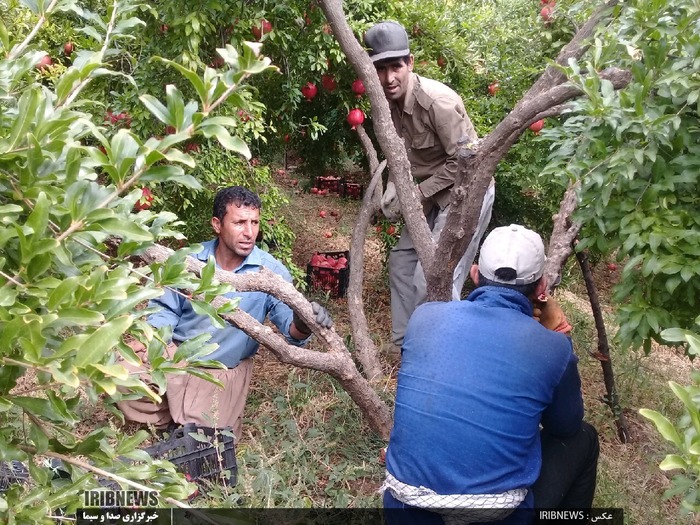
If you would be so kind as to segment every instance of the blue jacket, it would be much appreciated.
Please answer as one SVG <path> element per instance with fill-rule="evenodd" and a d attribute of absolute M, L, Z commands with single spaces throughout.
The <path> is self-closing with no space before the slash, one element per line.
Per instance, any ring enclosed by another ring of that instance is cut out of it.
<path fill-rule="evenodd" d="M 259 344 L 242 331 L 231 325 L 223 329 L 216 328 L 207 316 L 195 313 L 189 300 L 167 289 L 160 298 L 150 301 L 149 305 L 163 308 L 149 317 L 148 322 L 156 328 L 169 325 L 173 328 L 173 341 L 182 342 L 203 333 L 212 333 L 209 343 L 216 343 L 220 346 L 205 359 L 219 361 L 229 368 L 234 368 L 244 359 L 252 356 L 258 351 Z M 301 346 L 306 340 L 297 340 L 291 337 L 289 333 L 293 312 L 289 306 L 272 296 L 262 292 L 231 292 L 224 296 L 228 298 L 240 298 L 239 308 L 262 323 L 268 315 L 271 322 L 275 324 L 290 344 Z M 288 282 L 292 282 L 291 275 L 284 265 L 266 252 L 256 247 L 233 273 L 257 272 L 261 267 L 265 267 L 281 276 Z M 202 243 L 204 249 L 193 256 L 206 263 L 210 255 L 214 257 L 218 239 Z"/>
<path fill-rule="evenodd" d="M 552 434 L 567 436 L 579 431 L 583 417 L 583 405 L 576 357 L 569 337 L 545 328 L 532 318 L 532 306 L 525 296 L 511 289 L 488 286 L 476 289 L 465 301 L 421 304 L 410 319 L 405 337 L 398 380 L 394 426 L 391 434 L 386 461 L 387 470 L 399 480 L 414 486 L 425 486 L 441 494 L 495 494 L 518 488 L 530 488 L 538 477 L 541 465 L 540 424 Z"/>

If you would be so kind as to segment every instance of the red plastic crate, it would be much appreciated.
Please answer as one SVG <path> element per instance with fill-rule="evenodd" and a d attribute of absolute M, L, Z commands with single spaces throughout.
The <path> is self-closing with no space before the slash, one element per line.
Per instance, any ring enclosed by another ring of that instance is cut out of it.
<path fill-rule="evenodd" d="M 340 196 L 347 198 L 361 200 L 363 195 L 363 184 L 359 183 L 348 182 L 344 182 L 341 186 Z"/>
<path fill-rule="evenodd" d="M 336 261 L 342 257 L 344 257 L 348 260 L 346 268 L 334 268 L 323 265 L 316 265 L 309 262 L 307 266 L 306 282 L 310 290 L 316 290 L 328 292 L 334 297 L 343 297 L 346 295 L 349 279 L 349 251 L 337 251 L 333 252 L 317 252 L 317 254 L 326 258 L 330 256 Z"/>
<path fill-rule="evenodd" d="M 339 176 L 320 176 L 316 178 L 315 187 L 321 190 L 327 189 L 329 193 L 339 193 L 343 182 L 343 178 Z"/>

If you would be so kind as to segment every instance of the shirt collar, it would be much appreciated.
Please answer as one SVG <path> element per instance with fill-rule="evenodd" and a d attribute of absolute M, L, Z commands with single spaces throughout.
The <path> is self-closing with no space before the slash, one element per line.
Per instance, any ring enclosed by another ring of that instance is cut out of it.
<path fill-rule="evenodd" d="M 244 259 L 239 267 L 233 271 L 238 271 L 247 266 L 254 266 L 258 267 L 263 266 L 262 259 L 262 251 L 256 245 L 249 255 Z M 210 256 L 215 258 L 215 252 L 219 242 L 218 238 L 202 243 L 203 249 L 196 254 L 197 259 L 206 263 Z"/>
<path fill-rule="evenodd" d="M 513 289 L 497 286 L 482 286 L 470 293 L 466 300 L 489 307 L 497 307 L 518 310 L 529 316 L 533 316 L 533 309 L 531 301 L 523 294 Z"/>

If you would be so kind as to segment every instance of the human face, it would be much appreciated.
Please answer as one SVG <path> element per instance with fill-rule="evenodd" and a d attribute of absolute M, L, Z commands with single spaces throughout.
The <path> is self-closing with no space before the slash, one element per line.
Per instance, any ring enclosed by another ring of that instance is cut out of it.
<path fill-rule="evenodd" d="M 260 210 L 255 208 L 241 206 L 239 207 L 232 203 L 227 206 L 223 220 L 213 217 L 211 223 L 219 238 L 219 242 L 216 252 L 217 261 L 220 266 L 228 270 L 232 270 L 239 266 L 243 260 L 252 252 L 259 231 L 260 221 Z"/>
<path fill-rule="evenodd" d="M 400 59 L 391 59 L 375 64 L 376 71 L 387 99 L 402 104 L 408 91 L 410 75 L 413 69 L 414 59 L 411 54 L 407 63 Z"/>

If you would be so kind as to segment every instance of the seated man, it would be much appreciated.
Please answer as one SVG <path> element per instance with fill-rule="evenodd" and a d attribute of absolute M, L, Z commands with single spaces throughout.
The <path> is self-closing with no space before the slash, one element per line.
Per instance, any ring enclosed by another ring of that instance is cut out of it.
<path fill-rule="evenodd" d="M 212 334 L 209 342 L 218 344 L 218 348 L 205 358 L 225 364 L 227 370 L 209 369 L 209 373 L 224 385 L 223 389 L 212 383 L 189 374 L 167 374 L 167 393 L 162 404 L 157 405 L 145 399 L 124 401 L 117 404 L 128 420 L 164 427 L 173 422 L 180 424 L 195 423 L 202 426 L 233 427 L 233 433 L 240 438 L 243 411 L 248 394 L 252 368 L 252 359 L 260 344 L 232 324 L 222 329 L 215 328 L 207 316 L 196 314 L 189 300 L 169 289 L 163 295 L 149 304 L 163 308 L 149 317 L 148 322 L 157 328 L 169 325 L 173 331 L 173 344 L 168 348 L 171 353 L 177 344 L 204 333 Z M 205 263 L 211 255 L 215 258 L 217 268 L 235 273 L 257 272 L 263 266 L 291 282 L 291 275 L 284 265 L 269 254 L 254 245 L 259 231 L 261 201 L 256 194 L 242 187 L 235 186 L 220 190 L 215 197 L 211 225 L 219 238 L 203 243 L 203 250 L 195 256 Z M 290 344 L 302 346 L 308 339 L 312 332 L 291 309 L 277 298 L 262 292 L 231 292 L 225 297 L 240 298 L 239 308 L 262 323 L 268 317 L 279 329 Z M 333 324 L 326 309 L 314 302 L 312 306 L 318 323 L 326 329 Z"/>
<path fill-rule="evenodd" d="M 485 522 L 503 519 L 503 523 L 525 523 L 533 515 L 526 509 L 567 507 L 590 508 L 594 495 L 599 447 L 596 430 L 583 420 L 583 403 L 576 357 L 568 334 L 571 328 L 555 299 L 543 295 L 548 286 L 543 275 L 546 258 L 540 235 L 519 225 L 497 228 L 483 242 L 478 265 L 473 265 L 469 274 L 478 288 L 461 302 L 430 302 L 419 307 L 408 323 L 398 380 L 394 423 L 386 457 L 385 508 L 414 509 L 404 513 L 387 513 L 401 516 L 400 522 L 429 523 Z M 533 303 L 540 319 L 533 318 Z"/>

